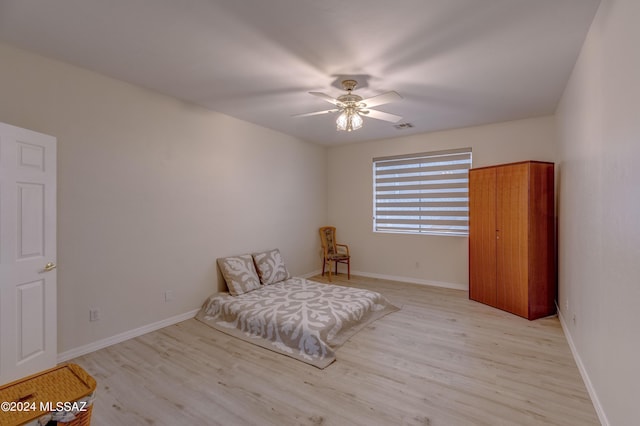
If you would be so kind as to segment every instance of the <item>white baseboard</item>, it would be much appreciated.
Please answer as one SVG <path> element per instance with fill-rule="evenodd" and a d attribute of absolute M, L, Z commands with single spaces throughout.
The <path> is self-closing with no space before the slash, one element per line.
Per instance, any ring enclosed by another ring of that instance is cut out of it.
<path fill-rule="evenodd" d="M 403 276 L 397 276 L 380 274 L 364 272 L 360 271 L 352 271 L 352 275 L 358 275 L 366 277 L 396 281 L 404 282 L 408 283 L 432 286 L 460 290 L 468 291 L 468 287 L 463 284 L 452 283 L 421 279 Z"/>
<path fill-rule="evenodd" d="M 464 284 L 460 284 L 421 279 L 414 278 L 403 276 L 397 276 L 371 273 L 360 271 L 352 271 L 350 275 L 355 275 L 372 278 L 416 284 L 432 286 L 452 289 L 468 291 L 468 287 Z M 303 278 L 309 278 L 322 273 L 321 269 L 299 276 Z M 344 271 L 340 271 L 341 274 L 344 274 Z"/>
<path fill-rule="evenodd" d="M 299 276 L 302 278 L 306 278 L 304 279 L 310 278 L 317 275 L 319 275 L 323 272 L 319 269 L 315 271 L 313 271 Z"/>
<path fill-rule="evenodd" d="M 65 362 L 72 359 L 130 339 L 192 318 L 198 313 L 200 309 L 196 309 L 185 313 L 134 329 L 82 346 L 58 354 L 57 361 L 59 363 Z"/>
<path fill-rule="evenodd" d="M 599 419 L 603 426 L 609 426 L 610 424 L 587 372 L 575 345 L 572 338 L 571 334 L 560 309 L 556 306 L 560 322 L 571 351 L 577 366 L 587 389 Z"/>

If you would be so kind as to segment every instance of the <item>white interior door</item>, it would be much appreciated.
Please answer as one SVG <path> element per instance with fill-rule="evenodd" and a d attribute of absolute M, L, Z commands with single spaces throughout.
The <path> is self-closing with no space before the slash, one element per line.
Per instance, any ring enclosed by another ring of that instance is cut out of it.
<path fill-rule="evenodd" d="M 10 125 L 0 123 L 0 385 L 36 372 L 55 366 L 57 354 L 56 243 L 56 138 Z"/>

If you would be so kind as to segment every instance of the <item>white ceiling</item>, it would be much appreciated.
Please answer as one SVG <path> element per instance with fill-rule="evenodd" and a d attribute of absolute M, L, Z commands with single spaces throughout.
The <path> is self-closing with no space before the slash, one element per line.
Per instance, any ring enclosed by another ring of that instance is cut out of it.
<path fill-rule="evenodd" d="M 552 114 L 562 93 L 600 0 L 153 0 L 0 0 L 0 40 L 176 97 L 275 130 L 326 145 L 332 145 Z M 319 91 L 335 96 L 343 93 L 339 84 L 344 76 L 356 77 L 360 87 L 354 92 L 366 98 L 394 89 L 405 99 L 375 109 L 403 116 L 414 128 L 395 130 L 393 124 L 366 118 L 363 129 L 349 133 L 335 131 L 335 114 L 293 118 L 292 114 L 327 109 L 333 106 L 306 92 Z"/>

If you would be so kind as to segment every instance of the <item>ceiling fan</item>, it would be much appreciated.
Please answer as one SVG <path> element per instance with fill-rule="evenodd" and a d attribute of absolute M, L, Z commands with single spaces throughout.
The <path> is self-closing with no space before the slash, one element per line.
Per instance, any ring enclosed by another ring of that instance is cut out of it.
<path fill-rule="evenodd" d="M 318 97 L 336 106 L 337 108 L 309 113 L 295 114 L 294 117 L 301 117 L 341 112 L 336 121 L 337 130 L 350 131 L 356 130 L 362 127 L 363 123 L 363 116 L 395 123 L 403 118 L 397 115 L 371 109 L 373 107 L 401 100 L 402 98 L 397 92 L 393 91 L 388 92 L 365 99 L 352 93 L 358 82 L 354 80 L 349 79 L 342 81 L 342 86 L 348 93 L 335 98 L 320 92 L 309 92 L 310 94 Z"/>

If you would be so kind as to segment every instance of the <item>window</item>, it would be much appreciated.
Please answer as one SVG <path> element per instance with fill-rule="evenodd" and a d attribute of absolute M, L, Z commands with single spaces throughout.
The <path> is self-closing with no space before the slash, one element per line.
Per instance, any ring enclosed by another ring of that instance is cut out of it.
<path fill-rule="evenodd" d="M 472 163 L 471 148 L 378 158 L 373 159 L 374 198 L 373 215 L 373 232 L 425 234 L 468 235 L 468 171 Z"/>

